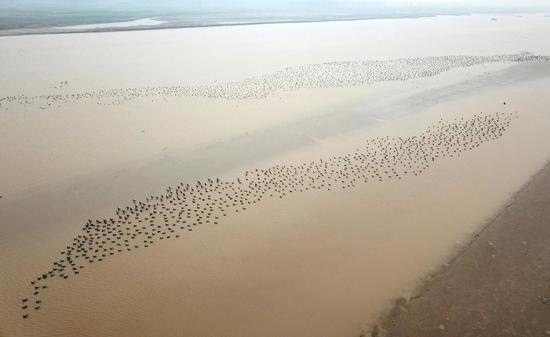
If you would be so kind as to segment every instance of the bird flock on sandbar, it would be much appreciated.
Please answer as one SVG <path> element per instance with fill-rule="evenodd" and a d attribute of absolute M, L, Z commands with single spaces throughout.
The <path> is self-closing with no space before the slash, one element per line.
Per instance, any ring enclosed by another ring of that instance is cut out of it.
<path fill-rule="evenodd" d="M 266 199 L 281 199 L 294 193 L 306 193 L 310 191 L 331 191 L 352 189 L 360 185 L 417 176 L 421 174 L 437 161 L 443 158 L 457 157 L 466 151 L 474 150 L 484 143 L 496 140 L 506 132 L 517 113 L 497 113 L 489 114 L 479 113 L 468 119 L 460 118 L 449 121 L 441 120 L 418 135 L 406 137 L 380 137 L 367 140 L 362 145 L 347 153 L 300 164 L 275 166 L 244 171 L 233 179 L 222 179 L 214 177 L 194 182 L 182 182 L 167 189 L 164 193 L 149 196 L 141 200 L 133 200 L 129 206 L 117 208 L 111 218 L 87 220 L 81 230 L 51 264 L 50 268 L 31 280 L 32 292 L 21 300 L 22 318 L 28 318 L 30 314 L 39 310 L 42 305 L 41 295 L 51 282 L 77 277 L 84 269 L 120 254 L 128 254 L 135 250 L 147 249 L 164 240 L 173 240 L 190 234 L 199 227 L 216 225 L 232 214 L 243 212 Z"/>
<path fill-rule="evenodd" d="M 44 109 L 82 102 L 88 102 L 103 106 L 117 106 L 139 99 L 150 99 L 154 101 L 171 97 L 197 97 L 232 100 L 263 99 L 280 93 L 303 89 L 348 87 L 372 84 L 376 82 L 404 80 L 434 76 L 457 67 L 468 67 L 485 63 L 508 62 L 514 63 L 550 61 L 550 57 L 524 53 L 519 54 L 486 56 L 448 56 L 386 60 L 371 60 L 321 63 L 289 67 L 273 73 L 237 81 L 210 85 L 144 87 L 138 88 L 108 89 L 66 94 L 52 94 L 32 96 L 23 95 L 0 97 L 0 111 L 21 106 L 35 106 Z"/>

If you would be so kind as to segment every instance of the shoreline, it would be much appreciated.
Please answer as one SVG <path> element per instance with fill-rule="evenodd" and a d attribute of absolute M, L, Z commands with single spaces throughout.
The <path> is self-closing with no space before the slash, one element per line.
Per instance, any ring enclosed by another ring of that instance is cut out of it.
<path fill-rule="evenodd" d="M 529 255 L 538 255 L 537 264 L 544 265 L 550 261 L 550 256 L 547 249 L 541 247 L 541 242 L 531 243 L 538 240 L 547 245 L 550 241 L 550 232 L 543 227 L 550 213 L 543 205 L 550 200 L 550 195 L 547 188 L 550 184 L 550 162 L 547 162 L 542 168 L 529 178 L 525 184 L 477 231 L 471 235 L 471 239 L 434 272 L 426 275 L 409 299 L 402 297 L 394 300 L 391 308 L 381 315 L 367 332 L 362 332 L 359 336 L 398 336 L 483 335 L 514 336 L 518 327 L 525 329 L 522 333 L 532 332 L 528 326 L 550 336 L 550 323 L 543 318 L 548 316 L 547 307 L 550 303 L 548 288 L 543 268 L 535 272 Z M 497 255 L 506 257 L 504 262 L 496 263 Z M 518 241 L 520 245 L 507 245 L 512 241 Z M 519 261 L 521 255 L 526 255 L 525 261 Z M 525 292 L 533 295 L 526 299 Z M 526 210 L 526 202 L 532 206 Z M 531 284 L 525 287 L 527 278 Z M 534 274 L 541 273 L 537 279 Z M 526 311 L 532 316 L 527 317 Z"/>

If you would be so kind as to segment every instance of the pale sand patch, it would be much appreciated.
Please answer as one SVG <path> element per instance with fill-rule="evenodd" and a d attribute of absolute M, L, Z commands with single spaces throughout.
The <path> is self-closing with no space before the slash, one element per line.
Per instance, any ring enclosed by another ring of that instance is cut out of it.
<path fill-rule="evenodd" d="M 69 26 L 53 27 L 56 29 L 79 30 L 99 29 L 108 28 L 136 27 L 141 26 L 153 26 L 165 23 L 167 21 L 163 21 L 152 18 L 144 18 L 128 21 L 120 22 L 102 23 L 88 24 Z"/>

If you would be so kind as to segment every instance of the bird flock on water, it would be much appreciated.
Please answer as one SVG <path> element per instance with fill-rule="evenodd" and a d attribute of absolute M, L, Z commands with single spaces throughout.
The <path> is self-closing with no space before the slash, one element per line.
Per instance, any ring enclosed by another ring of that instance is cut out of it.
<path fill-rule="evenodd" d="M 149 196 L 141 200 L 133 200 L 130 205 L 116 209 L 114 218 L 90 219 L 82 227 L 80 231 L 51 264 L 49 268 L 30 281 L 31 293 L 21 300 L 22 318 L 28 318 L 30 314 L 39 310 L 42 305 L 41 295 L 51 282 L 77 277 L 84 269 L 120 254 L 127 254 L 139 249 L 147 249 L 164 240 L 174 240 L 190 234 L 199 227 L 217 225 L 226 217 L 246 210 L 267 199 L 280 199 L 295 193 L 306 193 L 310 191 L 329 191 L 352 189 L 361 185 L 418 176 L 440 159 L 460 156 L 464 152 L 473 150 L 485 143 L 499 139 L 506 131 L 518 113 L 497 113 L 489 114 L 479 113 L 468 119 L 460 118 L 449 121 L 441 120 L 418 135 L 407 137 L 380 137 L 367 140 L 362 145 L 347 153 L 300 164 L 279 165 L 246 171 L 230 180 L 214 177 L 190 183 L 182 182 L 166 189 L 164 193 Z"/>
<path fill-rule="evenodd" d="M 113 89 L 101 89 L 92 91 L 61 94 L 52 94 L 31 96 L 23 95 L 0 97 L 0 111 L 13 109 L 18 107 L 35 106 L 44 109 L 82 102 L 90 102 L 103 106 L 117 106 L 139 99 L 156 99 L 174 97 L 197 97 L 232 100 L 263 99 L 276 95 L 277 93 L 316 88 L 332 88 L 368 85 L 376 82 L 406 80 L 417 78 L 434 76 L 454 68 L 473 66 L 486 63 L 507 62 L 517 63 L 528 62 L 542 62 L 549 61 L 550 57 L 525 53 L 505 55 L 485 56 L 447 56 L 385 60 L 373 60 L 334 62 L 289 67 L 273 73 L 237 81 L 210 85 L 168 86 Z"/>

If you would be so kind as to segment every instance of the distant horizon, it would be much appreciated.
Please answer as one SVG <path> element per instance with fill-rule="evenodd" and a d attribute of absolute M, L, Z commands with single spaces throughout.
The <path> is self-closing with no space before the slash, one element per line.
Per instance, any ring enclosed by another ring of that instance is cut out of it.
<path fill-rule="evenodd" d="M 130 1 L 118 0 L 109 1 L 93 0 L 75 2 L 63 0 L 22 0 L 16 1 L 0 0 L 0 36 L 13 35 L 63 33 L 63 31 L 49 28 L 58 27 L 123 22 L 146 18 L 160 18 L 169 21 L 152 27 L 123 27 L 108 29 L 90 29 L 85 31 L 128 30 L 183 28 L 228 25 L 259 24 L 294 22 L 307 22 L 405 17 L 421 17 L 441 15 L 549 13 L 550 5 L 544 6 L 536 0 L 520 5 L 512 0 L 504 1 L 499 5 L 489 1 L 483 5 L 466 0 L 460 1 L 446 0 L 442 1 L 426 0 L 409 1 L 403 0 L 352 0 L 348 1 L 336 0 L 321 1 L 317 0 L 276 1 L 272 0 L 236 0 L 220 2 L 212 0 L 196 1 L 186 1 L 162 0 L 151 4 L 143 0 Z"/>
<path fill-rule="evenodd" d="M 504 12 L 517 11 L 521 12 L 550 11 L 550 3 L 542 0 L 518 1 L 513 0 L 491 1 L 455 0 L 418 0 L 414 1 L 406 0 L 324 0 L 297 0 L 293 1 L 285 0 L 252 0 L 242 0 L 218 1 L 213 0 L 191 1 L 162 0 L 153 2 L 142 0 L 114 0 L 110 1 L 96 0 L 79 1 L 57 0 L 0 0 L 0 9 L 43 12 L 48 11 L 87 12 L 93 11 L 130 12 L 156 11 L 201 12 L 205 13 L 216 12 L 222 12 L 226 13 L 263 11 L 278 12 L 290 12 L 311 11 L 315 12 L 354 11 L 381 11 L 385 12 L 406 11 L 440 11 L 485 12 L 489 11 Z"/>

